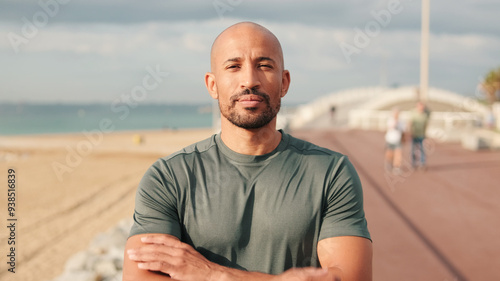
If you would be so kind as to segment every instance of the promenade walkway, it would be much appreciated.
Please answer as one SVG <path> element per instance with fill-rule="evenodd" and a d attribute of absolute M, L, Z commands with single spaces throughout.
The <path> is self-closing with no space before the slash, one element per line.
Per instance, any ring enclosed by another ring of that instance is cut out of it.
<path fill-rule="evenodd" d="M 383 132 L 310 128 L 293 131 L 292 135 L 348 155 L 359 173 L 364 189 L 365 209 L 369 227 L 374 243 L 374 281 L 491 281 L 500 280 L 500 151 L 484 151 L 474 152 L 465 150 L 458 144 L 442 144 L 429 140 L 427 144 L 428 154 L 428 169 L 424 171 L 411 169 L 409 163 L 409 143 L 404 148 L 406 164 L 400 177 L 385 172 L 383 164 L 384 143 Z"/>

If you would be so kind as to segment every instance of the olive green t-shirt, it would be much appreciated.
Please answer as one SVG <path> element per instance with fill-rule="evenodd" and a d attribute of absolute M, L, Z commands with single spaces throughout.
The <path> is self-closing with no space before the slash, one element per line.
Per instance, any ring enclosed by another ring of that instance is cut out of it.
<path fill-rule="evenodd" d="M 318 241 L 325 238 L 340 236 L 358 236 L 370 239 L 364 213 L 361 183 L 355 170 L 346 156 L 293 137 L 282 132 L 282 140 L 276 149 L 270 153 L 257 156 L 245 155 L 234 152 L 223 143 L 219 134 L 192 145 L 172 155 L 160 159 L 151 166 L 142 179 L 137 191 L 133 225 L 130 236 L 148 233 L 162 233 L 174 235 L 192 246 L 209 260 L 228 267 L 274 274 L 278 274 L 292 267 L 319 266 L 316 249 Z"/>
<path fill-rule="evenodd" d="M 426 134 L 426 130 L 430 115 L 430 112 L 426 110 L 423 112 L 419 112 L 415 110 L 414 110 L 411 115 L 410 125 L 411 133 L 412 137 L 415 137 L 424 138 Z"/>

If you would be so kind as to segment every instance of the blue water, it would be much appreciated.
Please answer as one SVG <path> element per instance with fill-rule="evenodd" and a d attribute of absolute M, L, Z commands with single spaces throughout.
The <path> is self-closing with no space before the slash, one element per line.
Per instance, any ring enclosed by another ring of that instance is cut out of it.
<path fill-rule="evenodd" d="M 100 123 L 105 122 L 111 127 L 112 131 L 135 130 L 199 128 L 211 127 L 212 123 L 211 105 L 181 105 L 141 104 L 134 108 L 125 104 L 112 106 L 108 104 L 77 105 L 59 104 L 8 104 L 2 103 L 0 107 L 0 135 L 50 134 L 55 133 L 70 133 L 88 131 L 99 129 Z"/>

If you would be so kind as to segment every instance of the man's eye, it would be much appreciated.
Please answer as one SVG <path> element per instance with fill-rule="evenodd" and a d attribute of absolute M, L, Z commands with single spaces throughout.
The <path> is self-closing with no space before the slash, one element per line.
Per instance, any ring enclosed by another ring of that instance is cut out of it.
<path fill-rule="evenodd" d="M 260 64 L 259 67 L 261 68 L 265 68 L 272 69 L 273 68 L 272 65 L 264 64 Z"/>
<path fill-rule="evenodd" d="M 230 65 L 225 68 L 229 69 L 235 69 L 239 68 L 239 65 Z"/>

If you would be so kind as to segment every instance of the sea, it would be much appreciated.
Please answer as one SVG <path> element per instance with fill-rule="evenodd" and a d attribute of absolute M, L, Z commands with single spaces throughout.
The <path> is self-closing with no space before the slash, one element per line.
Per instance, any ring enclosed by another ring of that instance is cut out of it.
<path fill-rule="evenodd" d="M 86 131 L 99 130 L 102 125 L 115 131 L 148 130 L 204 128 L 212 127 L 212 104 L 139 104 L 134 107 L 128 104 L 41 104 L 19 103 L 0 103 L 0 135 L 29 135 L 48 134 L 77 133 Z"/>

